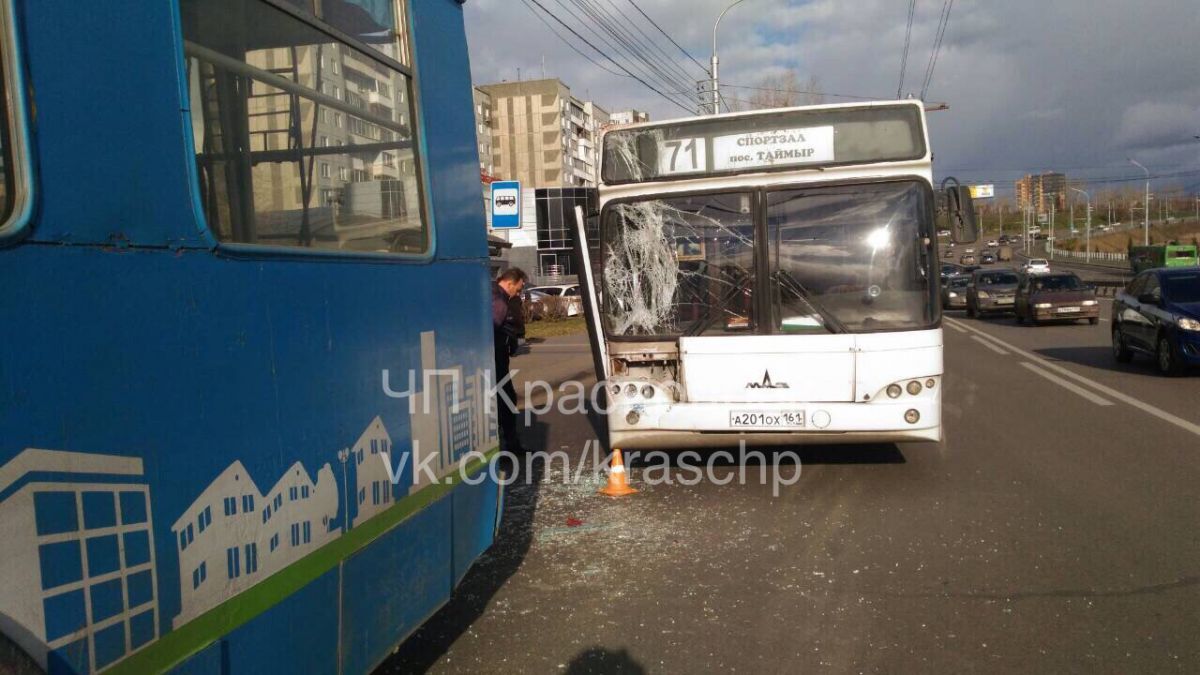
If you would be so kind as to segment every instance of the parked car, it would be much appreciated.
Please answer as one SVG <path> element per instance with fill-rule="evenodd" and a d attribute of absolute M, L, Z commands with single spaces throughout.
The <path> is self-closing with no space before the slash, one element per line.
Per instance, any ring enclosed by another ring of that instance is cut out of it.
<path fill-rule="evenodd" d="M 1029 275 L 1043 274 L 1047 274 L 1051 272 L 1048 260 L 1037 258 L 1029 259 L 1026 264 L 1022 267 L 1022 271 Z"/>
<path fill-rule="evenodd" d="M 987 241 L 987 246 L 991 247 L 995 247 L 999 245 L 998 241 L 994 239 Z"/>
<path fill-rule="evenodd" d="M 996 257 L 993 253 L 989 252 L 983 252 L 980 257 L 980 264 L 994 264 L 996 261 Z"/>
<path fill-rule="evenodd" d="M 1036 325 L 1048 321 L 1085 319 L 1093 325 L 1099 322 L 1099 307 L 1094 287 L 1084 283 L 1078 276 L 1072 273 L 1056 273 L 1054 274 L 1026 275 L 1021 280 L 1016 291 L 1014 309 L 1018 323 L 1032 322 Z"/>
<path fill-rule="evenodd" d="M 959 260 L 960 264 L 965 265 L 972 265 L 977 263 L 976 256 L 971 254 L 967 254 L 961 256 Z"/>
<path fill-rule="evenodd" d="M 1141 353 L 1153 357 L 1160 373 L 1170 376 L 1182 374 L 1189 366 L 1200 365 L 1200 269 L 1185 269 L 1152 269 L 1139 274 L 1115 297 L 1112 308 L 1112 350 L 1117 361 L 1126 363 L 1132 360 L 1134 353 Z"/>
<path fill-rule="evenodd" d="M 528 290 L 541 293 L 547 296 L 559 298 L 564 298 L 566 302 L 566 315 L 569 317 L 578 315 L 582 313 L 582 300 L 580 294 L 580 288 L 578 284 L 566 284 L 562 285 L 551 285 L 534 287 Z"/>
<path fill-rule="evenodd" d="M 966 303 L 967 315 L 973 317 L 998 313 L 1005 313 L 1013 311 L 1015 292 L 1020 280 L 1016 273 L 1008 270 L 984 270 L 980 269 L 972 273 L 971 280 L 967 288 Z"/>
<path fill-rule="evenodd" d="M 961 309 L 966 307 L 966 301 L 967 286 L 971 279 L 971 275 L 964 275 L 958 274 L 948 278 L 942 285 L 941 294 L 941 300 L 943 309 Z"/>

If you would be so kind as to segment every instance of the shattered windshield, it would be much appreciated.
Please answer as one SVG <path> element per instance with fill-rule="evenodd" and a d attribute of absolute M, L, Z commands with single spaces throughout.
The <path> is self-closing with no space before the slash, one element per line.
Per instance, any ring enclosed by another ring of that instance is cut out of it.
<path fill-rule="evenodd" d="M 767 228 L 770 248 L 772 289 L 777 329 L 782 332 L 858 332 L 928 328 L 936 322 L 938 303 L 932 302 L 930 224 L 929 190 L 914 182 L 807 188 L 775 191 L 767 193 Z"/>
<path fill-rule="evenodd" d="M 608 206 L 605 211 L 603 245 L 603 314 L 606 331 L 615 336 L 722 334 L 749 330 L 754 325 L 753 306 L 754 279 L 753 222 L 750 193 L 740 192 L 675 197 L 627 202 Z"/>

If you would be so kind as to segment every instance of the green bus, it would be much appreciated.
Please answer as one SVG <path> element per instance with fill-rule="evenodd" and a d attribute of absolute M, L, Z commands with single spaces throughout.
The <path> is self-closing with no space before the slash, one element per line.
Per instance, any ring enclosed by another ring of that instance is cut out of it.
<path fill-rule="evenodd" d="M 1129 261 L 1134 274 L 1150 269 L 1165 267 L 1192 267 L 1200 265 L 1200 259 L 1196 245 L 1161 244 L 1149 246 L 1135 246 L 1130 250 Z"/>

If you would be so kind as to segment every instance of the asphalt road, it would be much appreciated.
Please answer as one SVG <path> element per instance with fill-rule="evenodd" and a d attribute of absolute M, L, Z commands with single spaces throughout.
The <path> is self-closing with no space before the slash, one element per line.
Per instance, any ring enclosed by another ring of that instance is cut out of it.
<path fill-rule="evenodd" d="M 509 488 L 500 542 L 468 575 L 452 602 L 402 647 L 379 672 L 789 672 L 945 672 L 984 671 L 1195 672 L 1200 669 L 1200 534 L 1200 412 L 1195 405 L 1200 376 L 1172 380 L 1155 375 L 1146 359 L 1119 366 L 1108 353 L 1108 322 L 1021 328 L 1010 319 L 971 320 L 952 312 L 946 320 L 945 439 L 942 443 L 804 449 L 802 479 L 776 497 L 767 483 L 643 486 L 647 466 L 634 466 L 630 475 L 641 493 L 617 501 L 593 495 L 600 479 L 587 472 L 576 482 L 563 481 L 560 469 L 538 472 L 538 482 Z M 534 447 L 579 449 L 596 434 L 588 416 L 547 414 L 526 430 L 525 441 Z M 537 344 L 515 367 L 562 378 L 590 370 L 585 343 Z"/>

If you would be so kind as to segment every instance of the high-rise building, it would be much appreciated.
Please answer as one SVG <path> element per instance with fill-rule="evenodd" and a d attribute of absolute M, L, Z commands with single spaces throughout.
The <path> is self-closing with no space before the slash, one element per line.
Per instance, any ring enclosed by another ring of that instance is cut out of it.
<path fill-rule="evenodd" d="M 1064 173 L 1046 172 L 1041 174 L 1030 174 L 1015 182 L 1016 199 L 1019 208 L 1024 209 L 1032 206 L 1038 213 L 1046 213 L 1051 209 L 1051 205 L 1058 210 L 1065 209 L 1067 185 L 1067 179 Z"/>
<path fill-rule="evenodd" d="M 591 186 L 596 184 L 597 168 L 596 134 L 600 126 L 608 122 L 609 114 L 595 104 L 572 96 L 569 87 L 558 79 L 537 80 L 481 85 L 476 89 L 491 99 L 491 143 L 494 175 L 505 180 L 519 180 L 524 188 Z"/>
<path fill-rule="evenodd" d="M 480 171 L 482 176 L 490 177 L 494 175 L 492 136 L 491 128 L 492 118 L 492 100 L 490 95 L 476 86 L 473 90 L 474 110 Z"/>
<path fill-rule="evenodd" d="M 490 160 L 481 159 L 481 166 L 490 165 L 490 176 L 496 179 L 521 181 L 521 229 L 496 232 L 511 244 L 505 264 L 517 265 L 532 272 L 540 280 L 571 274 L 572 262 L 564 220 L 553 220 L 547 214 L 557 212 L 543 208 L 553 190 L 595 186 L 598 180 L 599 162 L 599 131 L 610 122 L 610 115 L 594 102 L 582 100 L 572 95 L 568 86 L 557 78 L 482 85 L 476 87 L 475 103 L 480 152 L 490 147 Z M 489 193 L 485 184 L 485 204 Z M 485 112 L 485 104 L 490 106 L 490 113 Z"/>

